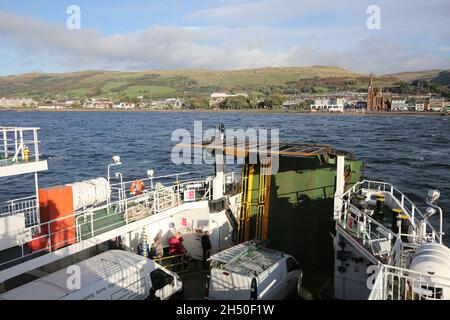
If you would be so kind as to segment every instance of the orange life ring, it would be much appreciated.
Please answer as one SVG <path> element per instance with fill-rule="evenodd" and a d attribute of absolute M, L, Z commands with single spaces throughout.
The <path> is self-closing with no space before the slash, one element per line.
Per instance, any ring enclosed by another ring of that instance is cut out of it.
<path fill-rule="evenodd" d="M 135 180 L 134 180 L 131 186 L 130 190 L 130 194 L 134 195 L 138 195 L 142 193 L 145 188 L 145 185 L 143 181 L 139 179 Z"/>

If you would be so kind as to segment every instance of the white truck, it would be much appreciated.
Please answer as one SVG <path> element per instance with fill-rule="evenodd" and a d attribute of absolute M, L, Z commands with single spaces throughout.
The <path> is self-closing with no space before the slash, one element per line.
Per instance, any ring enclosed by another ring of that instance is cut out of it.
<path fill-rule="evenodd" d="M 279 300 L 284 299 L 294 292 L 299 292 L 302 282 L 302 271 L 299 264 L 295 258 L 287 254 L 259 246 L 254 242 L 250 241 L 235 246 L 220 252 L 211 256 L 210 261 L 211 270 L 207 280 L 207 289 L 208 299 L 213 300 Z"/>
<path fill-rule="evenodd" d="M 183 285 L 178 275 L 164 268 L 150 259 L 133 253 L 120 250 L 110 250 L 76 264 L 33 281 L 4 293 L 0 295 L 0 299 L 9 300 L 121 300 L 168 299 L 182 293 Z"/>

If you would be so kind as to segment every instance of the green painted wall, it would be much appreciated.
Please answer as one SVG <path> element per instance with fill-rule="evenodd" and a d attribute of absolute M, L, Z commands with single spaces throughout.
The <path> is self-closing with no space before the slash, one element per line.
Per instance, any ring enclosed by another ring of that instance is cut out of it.
<path fill-rule="evenodd" d="M 332 292 L 328 292 L 333 286 L 334 254 L 332 238 L 330 233 L 334 234 L 333 207 L 333 198 L 335 190 L 336 172 L 335 158 L 331 158 L 325 163 L 321 163 L 319 159 L 314 157 L 306 158 L 280 157 L 279 173 L 271 177 L 271 185 L 267 247 L 293 254 L 300 262 L 303 268 L 304 276 L 304 286 L 318 298 L 332 296 Z M 255 174 L 253 179 L 250 230 L 250 238 L 254 238 L 255 218 L 258 200 L 259 170 L 255 168 Z M 361 161 L 350 161 L 346 160 L 345 164 L 352 172 L 347 182 L 350 187 L 360 179 Z"/>

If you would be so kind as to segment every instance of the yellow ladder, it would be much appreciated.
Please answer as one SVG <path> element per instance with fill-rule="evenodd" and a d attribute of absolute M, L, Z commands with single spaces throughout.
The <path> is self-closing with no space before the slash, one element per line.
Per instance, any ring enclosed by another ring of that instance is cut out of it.
<path fill-rule="evenodd" d="M 238 232 L 237 243 L 241 243 L 249 240 L 250 230 L 250 218 L 252 202 L 252 194 L 255 169 L 255 165 L 245 163 L 243 166 L 241 203 L 238 221 Z M 256 220 L 255 238 L 261 240 L 267 240 L 268 214 L 270 194 L 270 190 L 271 174 L 261 174 L 264 173 L 269 173 L 271 169 L 271 162 L 267 164 L 259 164 L 259 179 L 258 198 Z"/>
<path fill-rule="evenodd" d="M 258 203 L 256 221 L 256 239 L 263 240 L 263 241 L 267 240 L 268 217 L 268 213 L 270 198 L 271 168 L 271 162 L 265 163 L 267 164 L 260 163 L 259 182 L 258 199 Z"/>
<path fill-rule="evenodd" d="M 238 232 L 237 243 L 241 243 L 247 241 L 249 233 L 250 212 L 251 206 L 251 200 L 254 168 L 254 165 L 246 163 L 243 165 L 242 180 L 242 184 L 241 203 L 239 212 L 238 227 Z"/>

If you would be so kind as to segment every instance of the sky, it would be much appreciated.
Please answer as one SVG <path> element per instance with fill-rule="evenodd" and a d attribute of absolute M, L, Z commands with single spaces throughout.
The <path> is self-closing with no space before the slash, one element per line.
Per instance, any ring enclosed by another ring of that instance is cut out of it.
<path fill-rule="evenodd" d="M 33 72 L 67 72 L 83 70 L 110 70 L 133 71 L 156 69 L 204 69 L 225 70 L 264 67 L 282 67 L 320 65 L 337 66 L 359 72 L 381 74 L 409 71 L 450 68 L 450 0 L 288 0 L 147 0 L 112 0 L 106 1 L 86 0 L 0 0 L 0 76 Z M 374 11 L 367 9 L 373 5 L 379 7 L 379 15 L 374 16 Z M 73 5 L 79 8 L 79 16 L 68 8 Z"/>

